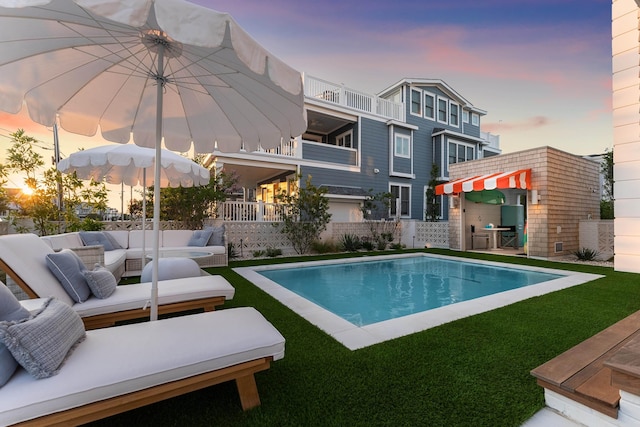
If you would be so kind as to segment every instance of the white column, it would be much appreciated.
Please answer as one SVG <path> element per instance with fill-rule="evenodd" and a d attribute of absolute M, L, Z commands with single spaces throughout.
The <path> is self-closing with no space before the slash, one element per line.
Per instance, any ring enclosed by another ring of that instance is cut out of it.
<path fill-rule="evenodd" d="M 615 270 L 640 273 L 640 57 L 639 4 L 633 0 L 612 0 L 612 64 L 614 160 L 615 230 Z"/>

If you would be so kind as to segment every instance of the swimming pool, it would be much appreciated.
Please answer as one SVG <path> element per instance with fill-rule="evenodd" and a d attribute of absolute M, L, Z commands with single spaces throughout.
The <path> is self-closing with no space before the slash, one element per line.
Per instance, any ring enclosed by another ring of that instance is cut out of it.
<path fill-rule="evenodd" d="M 587 282 L 602 276 L 561 270 L 545 269 L 427 254 L 404 254 L 398 255 L 239 268 L 234 270 L 351 349 L 355 349 L 423 330 L 457 319 L 501 307 L 524 299 Z M 377 286 L 371 277 L 376 277 Z"/>
<path fill-rule="evenodd" d="M 497 293 L 563 277 L 557 274 L 501 267 L 422 256 L 377 260 L 360 260 L 347 263 L 267 270 L 258 272 L 269 279 L 358 326 L 363 326 Z"/>

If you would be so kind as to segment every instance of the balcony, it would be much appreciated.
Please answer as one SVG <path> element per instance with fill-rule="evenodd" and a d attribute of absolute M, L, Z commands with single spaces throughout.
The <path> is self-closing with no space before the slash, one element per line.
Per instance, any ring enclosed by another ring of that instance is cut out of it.
<path fill-rule="evenodd" d="M 394 102 L 375 96 L 322 80 L 305 74 L 304 79 L 304 85 L 305 97 L 345 107 L 362 112 L 380 116 L 385 118 L 405 122 L 405 110 L 403 104 Z"/>
<path fill-rule="evenodd" d="M 231 201 L 225 201 L 217 205 L 217 217 L 225 221 L 246 222 L 280 222 L 282 219 L 275 203 L 266 203 L 261 201 L 255 202 Z"/>

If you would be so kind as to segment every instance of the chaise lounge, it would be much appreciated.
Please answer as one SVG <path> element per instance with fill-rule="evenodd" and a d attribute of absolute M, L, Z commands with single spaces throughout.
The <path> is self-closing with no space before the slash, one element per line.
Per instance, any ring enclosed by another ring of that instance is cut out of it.
<path fill-rule="evenodd" d="M 52 296 L 69 305 L 80 315 L 87 329 L 93 329 L 112 326 L 117 322 L 127 320 L 149 317 L 149 312 L 146 308 L 151 294 L 151 283 L 145 283 L 117 286 L 115 292 L 107 298 L 101 299 L 92 296 L 82 302 L 75 302 L 47 266 L 46 255 L 55 253 L 53 249 L 39 237 L 33 234 L 13 234 L 0 237 L 0 268 L 23 289 L 30 298 L 43 298 Z M 199 309 L 210 311 L 234 296 L 235 290 L 222 276 L 212 275 L 158 281 L 158 314 L 164 314 Z"/>
<path fill-rule="evenodd" d="M 41 310 L 27 318 L 12 316 L 18 309 L 10 308 L 11 314 L 0 313 L 0 356 L 7 347 L 20 365 L 6 368 L 0 387 L 0 425 L 42 426 L 83 424 L 226 381 L 235 380 L 243 410 L 261 405 L 254 374 L 269 368 L 271 361 L 283 358 L 285 339 L 255 308 L 236 308 L 102 329 L 85 332 L 77 314 L 66 305 L 54 299 L 46 299 Z M 4 292 L 0 292 L 0 308 L 20 304 L 1 283 Z M 40 374 L 56 351 L 63 354 L 48 373 Z M 37 333 L 47 335 L 39 340 L 32 339 L 31 349 L 27 340 L 14 339 L 27 333 L 31 339 Z M 36 369 L 31 358 L 25 360 L 24 353 L 39 355 Z M 43 357 L 42 342 L 51 347 Z"/>

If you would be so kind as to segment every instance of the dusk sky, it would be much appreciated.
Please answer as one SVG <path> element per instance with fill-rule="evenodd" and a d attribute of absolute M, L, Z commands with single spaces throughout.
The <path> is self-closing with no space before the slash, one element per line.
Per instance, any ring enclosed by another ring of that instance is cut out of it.
<path fill-rule="evenodd" d="M 488 112 L 482 119 L 482 130 L 500 135 L 501 147 L 504 153 L 546 145 L 580 155 L 600 153 L 612 148 L 611 91 L 611 2 L 607 0 L 461 0 L 450 2 L 427 0 L 368 1 L 330 0 L 320 1 L 298 0 L 194 0 L 199 4 L 221 11 L 229 12 L 244 29 L 275 55 L 298 70 L 312 76 L 374 95 L 403 78 L 440 78 L 474 105 Z M 40 126 L 32 127 L 28 118 L 0 113 L 0 148 L 7 145 L 6 135 L 20 127 L 47 144 L 52 141 L 51 132 Z M 61 134 L 62 153 L 67 155 L 81 147 L 88 148 L 97 144 L 85 138 Z M 0 150 L 0 163 L 4 160 L 5 150 Z"/>

